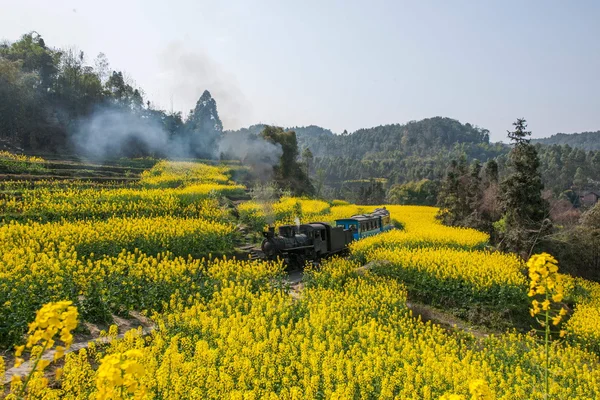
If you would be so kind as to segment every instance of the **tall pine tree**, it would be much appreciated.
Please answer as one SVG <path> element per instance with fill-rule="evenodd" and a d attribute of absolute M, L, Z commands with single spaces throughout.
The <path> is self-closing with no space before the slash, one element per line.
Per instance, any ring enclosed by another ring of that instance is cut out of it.
<path fill-rule="evenodd" d="M 223 131 L 223 126 L 218 114 L 216 101 L 211 95 L 209 91 L 205 90 L 197 102 L 195 108 L 191 110 L 185 125 L 185 130 L 190 136 L 190 140 L 191 150 L 194 155 L 203 158 L 212 158 L 216 157 L 216 144 Z"/>
<path fill-rule="evenodd" d="M 539 239 L 549 232 L 551 224 L 548 218 L 549 212 L 549 205 L 542 197 L 543 184 L 541 179 L 540 164 L 536 148 L 528 142 L 531 132 L 527 130 L 526 120 L 519 118 L 513 125 L 515 131 L 508 131 L 508 136 L 511 140 L 513 147 L 509 155 L 509 166 L 511 173 L 501 182 L 501 190 L 502 206 L 504 214 L 500 225 L 501 229 L 501 247 L 506 250 L 514 251 L 528 258 Z"/>

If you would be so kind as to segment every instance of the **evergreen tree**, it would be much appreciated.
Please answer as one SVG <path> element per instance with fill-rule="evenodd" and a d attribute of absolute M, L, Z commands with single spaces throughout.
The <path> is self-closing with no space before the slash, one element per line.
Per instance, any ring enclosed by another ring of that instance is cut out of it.
<path fill-rule="evenodd" d="M 485 165 L 484 169 L 484 173 L 486 182 L 486 186 L 488 186 L 492 184 L 497 184 L 499 180 L 498 164 L 497 163 L 494 159 L 490 159 Z"/>
<path fill-rule="evenodd" d="M 302 155 L 302 159 L 304 164 L 306 176 L 310 176 L 311 169 L 314 157 L 310 149 L 311 148 L 306 147 L 303 152 Z"/>
<path fill-rule="evenodd" d="M 438 196 L 438 206 L 440 209 L 437 216 L 445 225 L 462 225 L 470 213 L 465 188 L 468 181 L 468 174 L 465 157 L 461 157 L 460 161 L 452 160 L 447 171 Z"/>
<path fill-rule="evenodd" d="M 215 157 L 216 142 L 223 132 L 223 126 L 218 114 L 216 101 L 212 97 L 209 91 L 205 90 L 197 102 L 195 108 L 191 110 L 185 125 L 185 129 L 190 136 L 191 150 L 196 156 L 204 158 L 211 158 Z"/>
<path fill-rule="evenodd" d="M 581 167 L 578 167 L 574 176 L 573 180 L 573 184 L 577 189 L 581 190 L 585 189 L 586 183 L 587 183 L 587 179 L 583 170 Z"/>
<path fill-rule="evenodd" d="M 270 142 L 281 146 L 282 152 L 279 163 L 273 167 L 274 175 L 274 179 L 280 188 L 291 191 L 295 195 L 312 195 L 315 191 L 305 171 L 297 161 L 299 151 L 295 131 L 284 131 L 283 128 L 277 127 L 267 126 L 260 134 L 264 139 Z"/>
<path fill-rule="evenodd" d="M 525 144 L 530 144 L 530 138 L 531 132 L 526 130 L 527 126 L 525 118 L 518 118 L 516 122 L 512 123 L 516 130 L 512 131 L 507 131 L 508 136 L 512 143 L 516 145 Z"/>
<path fill-rule="evenodd" d="M 501 225 L 502 248 L 520 253 L 523 255 L 528 256 L 539 239 L 548 232 L 550 225 L 548 218 L 549 210 L 548 203 L 542 197 L 543 184 L 541 179 L 540 164 L 536 148 L 528 142 L 531 132 L 525 130 L 527 126 L 525 119 L 518 119 L 514 124 L 515 130 L 507 133 L 514 146 L 509 155 L 509 165 L 511 172 L 502 182 L 501 186 L 502 206 L 504 213 Z"/>
<path fill-rule="evenodd" d="M 468 179 L 468 184 L 466 188 L 466 210 L 468 210 L 469 214 L 465 221 L 464 225 L 473 227 L 480 228 L 481 222 L 480 208 L 482 203 L 483 198 L 482 181 L 481 176 L 482 166 L 478 159 L 474 159 L 470 167 Z"/>

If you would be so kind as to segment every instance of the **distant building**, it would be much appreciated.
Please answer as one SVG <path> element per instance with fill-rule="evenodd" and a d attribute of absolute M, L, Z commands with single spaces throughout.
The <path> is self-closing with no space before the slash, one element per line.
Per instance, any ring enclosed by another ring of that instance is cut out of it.
<path fill-rule="evenodd" d="M 580 195 L 580 201 L 581 205 L 586 206 L 593 206 L 600 201 L 600 195 L 598 192 L 590 191 L 588 192 L 584 192 L 584 194 Z"/>

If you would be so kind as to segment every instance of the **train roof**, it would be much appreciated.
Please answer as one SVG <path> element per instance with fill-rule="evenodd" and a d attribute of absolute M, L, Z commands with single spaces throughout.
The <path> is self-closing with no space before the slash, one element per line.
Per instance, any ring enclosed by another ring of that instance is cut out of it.
<path fill-rule="evenodd" d="M 362 214 L 354 215 L 348 218 L 337 219 L 336 222 L 341 221 L 358 221 L 356 222 L 367 221 L 372 220 L 383 216 L 387 216 L 391 214 L 389 212 L 387 209 L 383 208 L 376 208 L 373 213 L 367 214 Z"/>
<path fill-rule="evenodd" d="M 308 223 L 310 224 L 292 225 L 281 225 L 278 230 L 294 229 L 301 232 L 304 231 L 310 231 L 314 230 L 323 229 L 330 224 L 322 223 Z"/>

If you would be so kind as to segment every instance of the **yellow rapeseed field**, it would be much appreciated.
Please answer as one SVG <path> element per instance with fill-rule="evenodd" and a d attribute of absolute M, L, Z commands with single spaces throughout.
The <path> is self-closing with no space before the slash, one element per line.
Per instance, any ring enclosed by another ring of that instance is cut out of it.
<path fill-rule="evenodd" d="M 14 347 L 15 365 L 29 359 L 34 370 L 16 376 L 0 395 L 11 398 L 132 399 L 226 398 L 233 399 L 544 399 L 547 386 L 549 399 L 600 399 L 600 284 L 558 275 L 553 263 L 549 282 L 542 267 L 528 266 L 518 257 L 486 249 L 488 237 L 479 231 L 442 226 L 435 219 L 435 207 L 387 206 L 394 220 L 404 228 L 354 242 L 350 259 L 335 258 L 306 271 L 302 293 L 290 297 L 282 263 L 203 257 L 230 251 L 236 243 L 236 220 L 217 197 L 245 190 L 231 181 L 230 167 L 163 162 L 144 174 L 138 187 L 112 188 L 43 186 L 0 200 L 0 211 L 6 217 L 0 228 L 0 348 Z M 513 331 L 478 337 L 456 329 L 445 329 L 414 316 L 406 302 L 418 300 L 431 304 L 476 311 L 501 309 L 529 319 L 531 328 L 538 324 L 528 313 L 538 316 L 551 307 L 537 298 L 560 280 L 560 293 L 551 290 L 557 325 L 567 336 L 555 336 L 547 346 L 535 335 Z M 271 224 L 333 220 L 371 211 L 375 207 L 286 197 L 267 205 L 249 201 L 237 206 L 240 221 L 258 230 Z M 149 335 L 134 329 L 118 340 L 115 327 L 109 330 L 107 343 L 69 352 L 77 322 L 109 323 L 114 314 L 125 316 L 131 310 L 147 311 L 157 327 Z M 0 358 L 0 377 L 14 365 Z M 54 357 L 40 357 L 49 350 L 55 351 Z"/>
<path fill-rule="evenodd" d="M 155 317 L 159 328 L 145 339 L 139 331 L 132 331 L 122 340 L 113 340 L 108 348 L 93 347 L 87 351 L 66 355 L 60 385 L 52 387 L 42 382 L 35 386 L 36 396 L 48 398 L 102 398 L 103 392 L 119 393 L 118 398 L 224 398 L 257 399 L 370 398 L 435 399 L 450 395 L 470 397 L 474 386 L 496 399 L 544 399 L 540 368 L 543 358 L 543 347 L 530 336 L 508 333 L 476 341 L 467 335 L 450 335 L 441 328 L 414 318 L 406 307 L 406 291 L 396 280 L 368 275 L 350 278 L 338 288 L 315 284 L 305 290 L 299 300 L 295 300 L 268 280 L 256 281 L 251 274 L 237 280 L 225 272 L 219 280 L 221 286 L 207 301 L 197 300 L 191 307 L 172 301 L 168 311 Z M 550 398 L 588 399 L 599 397 L 600 361 L 597 356 L 567 345 L 555 345 L 550 348 Z M 212 267 L 217 270 L 246 270 L 247 266 L 228 261 Z M 120 368 L 128 359 L 134 361 L 134 368 Z M 323 268 L 345 269 L 345 266 L 327 265 Z M 263 276 L 259 265 L 256 276 Z"/>

